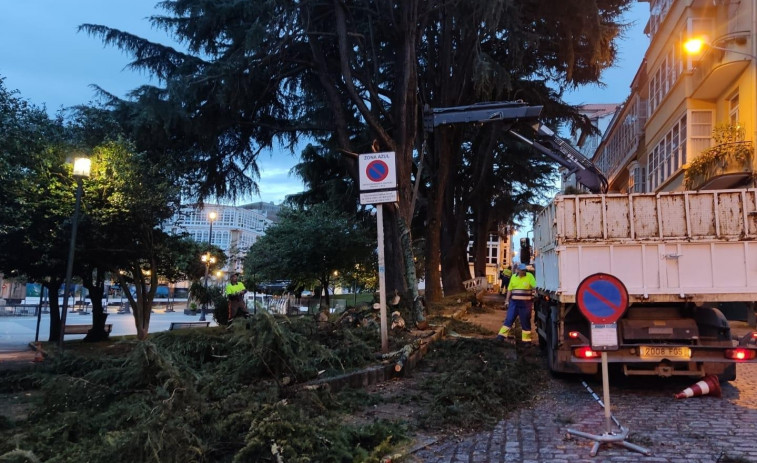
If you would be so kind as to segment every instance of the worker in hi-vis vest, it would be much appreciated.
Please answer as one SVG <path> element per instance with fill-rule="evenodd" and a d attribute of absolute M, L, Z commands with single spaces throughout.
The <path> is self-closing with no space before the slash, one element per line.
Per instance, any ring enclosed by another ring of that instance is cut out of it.
<path fill-rule="evenodd" d="M 522 330 L 521 339 L 524 343 L 530 343 L 532 338 L 531 335 L 531 313 L 533 306 L 534 291 L 536 288 L 536 282 L 533 274 L 529 273 L 525 264 L 520 263 L 517 267 L 517 273 L 511 277 L 505 302 L 508 308 L 506 317 L 503 325 L 499 331 L 497 338 L 502 339 L 515 338 L 512 334 L 512 329 L 516 316 L 520 318 L 520 322 Z"/>
<path fill-rule="evenodd" d="M 500 283 L 500 294 L 504 295 L 506 294 L 508 285 L 513 273 L 511 269 L 503 264 L 501 269 L 499 273 Z"/>

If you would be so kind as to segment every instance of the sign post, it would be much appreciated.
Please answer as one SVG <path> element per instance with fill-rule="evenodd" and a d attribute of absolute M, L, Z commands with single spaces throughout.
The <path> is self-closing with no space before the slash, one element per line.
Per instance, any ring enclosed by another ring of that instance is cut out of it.
<path fill-rule="evenodd" d="M 383 203 L 393 203 L 398 201 L 395 156 L 395 152 L 383 152 L 379 153 L 358 154 L 360 189 L 360 204 L 375 204 L 377 209 L 378 272 L 379 276 L 379 296 L 380 314 L 381 348 L 383 353 L 388 353 L 388 327 L 386 301 L 384 241 L 383 222 Z"/>
<path fill-rule="evenodd" d="M 598 435 L 567 429 L 568 433 L 596 441 L 591 451 L 591 456 L 596 456 L 601 443 L 617 443 L 629 449 L 647 455 L 652 453 L 647 449 L 625 441 L 630 429 L 621 426 L 612 416 L 610 402 L 607 351 L 619 349 L 617 323 L 627 309 L 629 300 L 627 290 L 622 281 L 613 275 L 602 273 L 595 273 L 585 278 L 579 285 L 576 291 L 576 301 L 580 311 L 589 321 L 591 325 L 591 350 L 601 351 L 601 362 L 604 403 L 600 402 L 604 409 L 605 423 L 605 433 Z M 621 430 L 615 433 L 612 428 L 613 420 Z"/>

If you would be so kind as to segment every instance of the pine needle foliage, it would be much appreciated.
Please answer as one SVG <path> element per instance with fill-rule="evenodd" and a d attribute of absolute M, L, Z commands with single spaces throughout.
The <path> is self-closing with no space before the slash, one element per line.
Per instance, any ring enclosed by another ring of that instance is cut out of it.
<path fill-rule="evenodd" d="M 429 401 L 429 406 L 425 407 L 419 420 L 420 427 L 434 429 L 446 426 L 473 429 L 486 425 L 491 425 L 503 417 L 508 409 L 520 407 L 536 396 L 535 392 L 545 380 L 543 370 L 534 365 L 533 361 L 520 357 L 515 361 L 506 359 L 501 348 L 494 348 L 492 339 L 470 339 L 461 338 L 438 342 L 424 360 L 426 367 L 439 373 L 422 381 L 420 399 Z"/>
<path fill-rule="evenodd" d="M 368 426 L 349 425 L 341 418 L 345 407 L 327 391 L 307 392 L 296 385 L 323 374 L 337 374 L 369 363 L 377 348 L 374 342 L 364 342 L 361 328 L 324 332 L 312 318 L 285 318 L 262 313 L 246 320 L 235 321 L 228 330 L 224 327 L 170 331 L 156 334 L 147 341 L 124 341 L 108 355 L 78 355 L 70 348 L 33 372 L 3 373 L 3 391 L 33 387 L 41 390 L 27 421 L 0 427 L 0 458 L 22 458 L 23 454 L 48 462 L 195 462 L 274 461 L 279 455 L 286 461 L 361 462 L 376 461 L 407 434 L 401 423 L 378 422 Z"/>

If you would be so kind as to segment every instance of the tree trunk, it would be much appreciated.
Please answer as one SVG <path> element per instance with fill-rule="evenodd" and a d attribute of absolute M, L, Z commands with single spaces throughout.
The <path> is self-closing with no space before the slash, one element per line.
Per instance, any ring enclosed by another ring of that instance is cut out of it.
<path fill-rule="evenodd" d="M 105 323 L 108 316 L 103 309 L 102 300 L 104 296 L 104 273 L 95 267 L 90 272 L 89 278 L 85 278 L 83 285 L 89 291 L 89 295 L 92 306 L 92 320 L 93 318 L 92 328 L 87 334 L 83 340 L 87 342 L 98 342 L 108 339 L 109 334 L 105 329 Z"/>
<path fill-rule="evenodd" d="M 128 283 L 123 275 L 119 275 L 119 281 L 122 287 L 127 289 L 125 293 L 132 309 L 135 320 L 135 326 L 137 330 L 137 338 L 140 340 L 146 340 L 149 334 L 149 326 L 152 304 L 157 287 L 158 282 L 155 262 L 151 267 L 149 289 L 144 274 L 138 265 L 133 266 L 131 272 L 134 277 L 135 293 L 134 297 L 128 289 Z"/>
<path fill-rule="evenodd" d="M 323 289 L 325 302 L 319 307 L 319 311 L 323 311 L 325 310 L 327 314 L 330 307 L 330 302 L 329 287 L 330 281 L 327 275 L 320 278 L 320 281 Z"/>
<path fill-rule="evenodd" d="M 470 278 L 467 260 L 468 234 L 464 211 L 459 201 L 455 201 L 455 192 L 449 190 L 446 194 L 444 217 L 442 228 L 442 277 L 446 295 L 460 294 L 466 292 L 462 282 Z"/>
<path fill-rule="evenodd" d="M 462 200 L 462 186 L 457 186 L 457 180 L 455 186 L 447 189 L 444 196 L 444 207 L 442 219 L 442 265 L 443 273 L 442 277 L 446 295 L 465 293 L 463 281 L 470 279 L 470 273 L 468 269 L 467 249 L 469 240 L 466 207 Z"/>
<path fill-rule="evenodd" d="M 491 227 L 492 207 L 491 203 L 493 195 L 493 151 L 496 145 L 496 139 L 494 127 L 490 125 L 480 131 L 473 145 L 473 153 L 469 199 L 465 202 L 470 204 L 470 209 L 473 213 L 473 239 L 474 277 L 485 277 L 488 257 L 488 238 Z"/>

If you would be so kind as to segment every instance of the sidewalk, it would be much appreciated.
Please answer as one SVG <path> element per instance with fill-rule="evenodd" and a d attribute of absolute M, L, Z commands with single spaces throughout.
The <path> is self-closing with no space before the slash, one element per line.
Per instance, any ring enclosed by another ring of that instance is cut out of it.
<path fill-rule="evenodd" d="M 37 330 L 37 317 L 31 316 L 2 316 L 0 320 L 0 369 L 33 367 L 36 352 L 33 347 Z M 185 315 L 181 309 L 174 312 L 166 312 L 162 309 L 154 309 L 150 319 L 150 333 L 160 332 L 168 330 L 172 322 L 180 322 L 197 321 L 201 315 Z M 135 335 L 137 331 L 132 313 L 120 314 L 109 312 L 107 322 L 113 324 L 111 336 Z M 49 328 L 50 318 L 49 314 L 43 314 L 40 320 L 39 331 L 39 340 L 46 343 L 49 336 Z M 67 325 L 92 324 L 91 315 L 82 315 L 71 313 L 67 315 Z M 67 335 L 65 340 L 71 340 L 83 339 L 85 335 Z M 212 314 L 206 314 L 206 320 L 210 322 L 210 326 L 216 326 Z"/>

